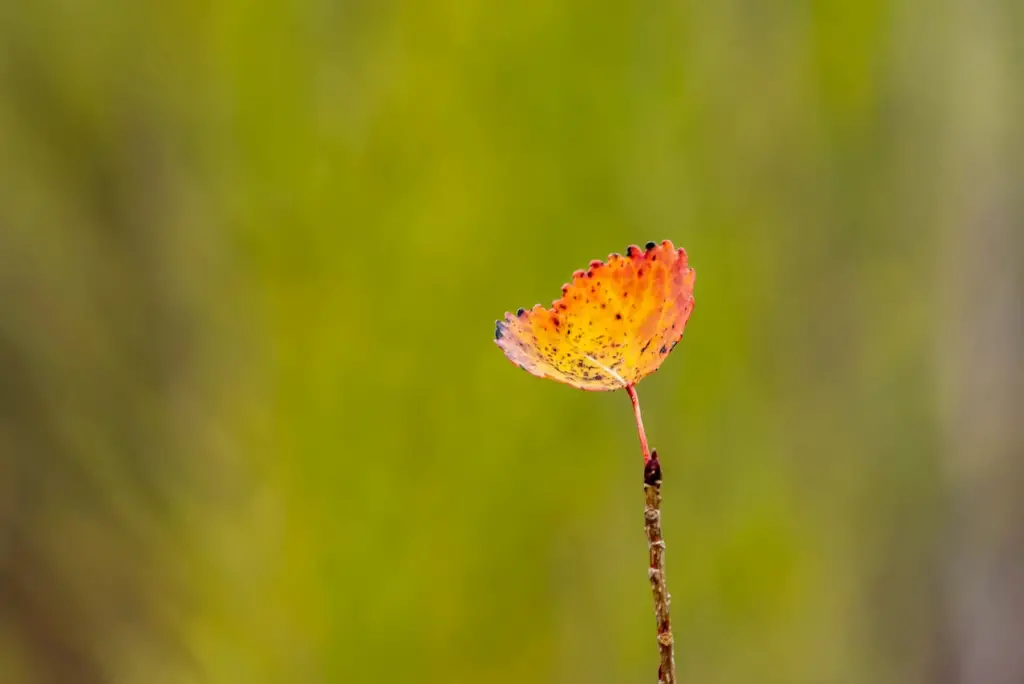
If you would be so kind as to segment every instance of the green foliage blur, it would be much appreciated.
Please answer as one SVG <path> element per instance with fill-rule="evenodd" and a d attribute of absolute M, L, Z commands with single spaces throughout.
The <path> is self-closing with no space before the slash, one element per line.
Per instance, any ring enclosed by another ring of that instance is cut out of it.
<path fill-rule="evenodd" d="M 993 300 L 995 320 L 1019 320 L 1021 223 L 1024 13 L 1013 0 L 773 3 L 228 0 L 175 2 L 0 2 L 0 683 L 654 682 L 657 659 L 643 535 L 641 457 L 625 393 L 585 394 L 516 370 L 492 343 L 494 319 L 518 307 L 550 302 L 574 270 L 629 245 L 667 238 L 686 248 L 697 274 L 695 310 L 681 345 L 639 389 L 649 436 L 665 465 L 664 526 L 680 680 L 702 684 L 979 681 L 948 675 L 958 633 L 944 577 L 960 474 L 956 406 L 973 396 L 957 380 L 958 359 L 1017 349 L 1020 326 L 989 331 L 1003 346 L 971 347 L 969 314 Z M 984 282 L 1014 267 L 1008 299 L 992 300 Z M 1021 428 L 1003 415 L 1000 433 L 1020 456 Z M 1003 226 L 995 243 L 971 236 L 987 220 Z M 986 412 L 970 445 L 995 433 Z"/>

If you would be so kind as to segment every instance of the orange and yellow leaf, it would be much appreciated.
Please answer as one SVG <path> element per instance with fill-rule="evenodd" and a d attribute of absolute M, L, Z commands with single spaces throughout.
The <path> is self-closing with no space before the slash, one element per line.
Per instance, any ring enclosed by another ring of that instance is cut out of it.
<path fill-rule="evenodd" d="M 562 287 L 562 297 L 554 301 L 550 309 L 537 305 L 529 310 L 521 309 L 496 322 L 495 341 L 511 361 L 530 373 L 589 391 L 610 391 L 634 385 L 658 368 L 682 336 L 694 304 L 693 293 L 695 273 L 688 265 L 685 251 L 666 240 L 660 244 L 648 243 L 645 250 L 630 245 L 625 255 L 611 254 L 606 263 L 594 260 L 586 271 L 575 271 L 572 282 Z"/>

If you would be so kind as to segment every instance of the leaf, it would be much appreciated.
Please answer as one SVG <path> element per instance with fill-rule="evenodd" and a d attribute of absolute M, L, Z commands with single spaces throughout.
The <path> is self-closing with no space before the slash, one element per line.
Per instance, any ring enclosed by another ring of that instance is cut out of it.
<path fill-rule="evenodd" d="M 693 305 L 694 270 L 688 267 L 685 250 L 667 240 L 659 244 L 647 243 L 645 251 L 630 245 L 625 255 L 611 254 L 606 262 L 592 261 L 588 270 L 574 272 L 572 283 L 562 286 L 562 296 L 547 309 L 538 304 L 529 310 L 520 309 L 496 322 L 495 341 L 511 361 L 530 373 L 589 391 L 610 391 L 634 385 L 658 368 L 682 336 Z"/>

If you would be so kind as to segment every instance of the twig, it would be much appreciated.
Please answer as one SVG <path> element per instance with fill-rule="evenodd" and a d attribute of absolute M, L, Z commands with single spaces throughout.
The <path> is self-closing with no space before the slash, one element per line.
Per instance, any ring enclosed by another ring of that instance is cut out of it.
<path fill-rule="evenodd" d="M 628 384 L 626 389 L 631 401 L 644 459 L 645 519 L 645 531 L 649 546 L 649 568 L 648 572 L 652 590 L 657 626 L 657 638 L 660 656 L 659 684 L 677 684 L 669 607 L 670 600 L 665 577 L 664 542 L 661 529 L 661 468 L 656 451 L 649 450 L 637 394 L 634 385 Z"/>
<path fill-rule="evenodd" d="M 645 512 L 645 530 L 649 547 L 649 575 L 654 603 L 657 628 L 657 638 L 660 657 L 660 664 L 658 674 L 660 684 L 677 684 L 674 656 L 674 648 L 669 607 L 670 602 L 665 575 L 665 543 L 662 536 L 661 525 L 661 469 L 656 449 L 644 468 Z"/>

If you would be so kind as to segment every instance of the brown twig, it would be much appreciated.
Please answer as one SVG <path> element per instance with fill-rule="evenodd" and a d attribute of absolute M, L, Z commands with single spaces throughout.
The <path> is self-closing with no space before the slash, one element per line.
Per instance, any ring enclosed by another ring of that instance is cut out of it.
<path fill-rule="evenodd" d="M 654 603 L 657 627 L 657 639 L 660 656 L 660 664 L 658 674 L 660 684 L 677 684 L 674 656 L 674 648 L 669 607 L 670 602 L 665 575 L 665 544 L 662 536 L 661 523 L 661 469 L 656 450 L 651 452 L 650 458 L 645 464 L 644 470 L 645 510 L 645 530 L 649 547 L 649 575 Z"/>
<path fill-rule="evenodd" d="M 649 449 L 638 398 L 634 384 L 628 384 L 625 388 L 633 406 L 635 420 L 644 460 L 645 518 L 645 530 L 649 547 L 649 576 L 653 596 L 657 627 L 657 639 L 660 657 L 658 676 L 659 684 L 677 684 L 669 607 L 670 600 L 665 577 L 665 546 L 661 529 L 661 486 L 662 474 L 657 452 Z"/>

